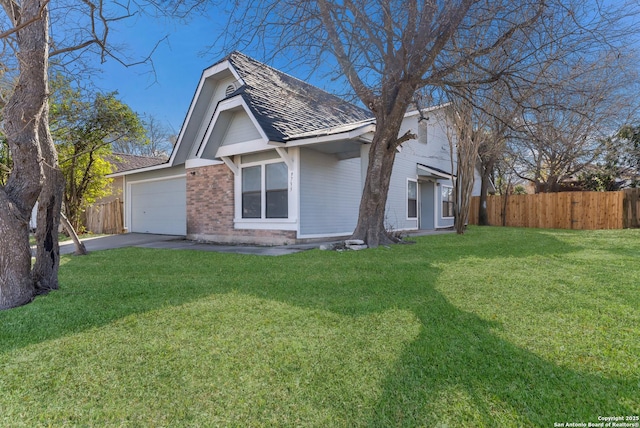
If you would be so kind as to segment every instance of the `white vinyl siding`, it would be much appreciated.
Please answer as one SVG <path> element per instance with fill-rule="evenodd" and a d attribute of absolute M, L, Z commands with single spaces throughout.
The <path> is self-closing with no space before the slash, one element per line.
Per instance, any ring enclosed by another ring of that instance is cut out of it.
<path fill-rule="evenodd" d="M 210 88 L 207 92 L 202 94 L 202 99 L 206 100 L 207 95 L 209 97 L 207 105 L 204 105 L 205 101 L 198 100 L 198 109 L 199 107 L 198 117 L 202 118 L 196 132 L 195 125 L 188 124 L 189 128 L 189 136 L 185 135 L 185 137 L 192 138 L 195 143 L 192 147 L 189 157 L 194 157 L 196 152 L 200 146 L 200 143 L 204 137 L 219 102 L 226 97 L 225 92 L 226 87 L 236 81 L 232 76 L 215 83 L 205 83 Z"/>
<path fill-rule="evenodd" d="M 229 124 L 222 142 L 222 145 L 229 145 L 260 139 L 261 137 L 260 133 L 255 126 L 246 112 L 242 111 L 239 111 L 233 115 Z"/>
<path fill-rule="evenodd" d="M 325 154 L 309 149 L 301 149 L 300 205 L 300 236 L 351 234 L 355 228 L 357 220 L 362 186 L 361 181 L 360 158 L 356 158 L 345 160 L 339 160 L 333 155 Z"/>
<path fill-rule="evenodd" d="M 397 153 L 392 174 L 386 208 L 385 226 L 397 230 L 413 230 L 418 229 L 420 222 L 420 217 L 424 215 L 423 226 L 439 228 L 451 227 L 453 223 L 453 217 L 442 217 L 442 188 L 452 185 L 451 180 L 445 179 L 436 179 L 434 193 L 424 192 L 434 196 L 432 201 L 422 200 L 418 196 L 418 219 L 408 216 L 408 183 L 416 179 L 424 182 L 425 177 L 417 177 L 417 164 L 421 164 L 447 172 L 451 171 L 450 152 L 449 144 L 445 127 L 445 112 L 441 110 L 428 112 L 429 121 L 418 123 L 419 115 L 406 117 L 399 134 L 403 135 L 408 129 L 418 135 L 418 140 L 411 140 L 402 144 L 401 150 Z M 479 194 L 479 187 L 477 182 L 474 188 L 474 194 Z M 453 166 L 455 171 L 455 161 Z"/>
<path fill-rule="evenodd" d="M 405 119 L 405 123 L 400 133 L 401 136 L 407 129 L 411 129 L 415 132 L 418 131 L 419 141 L 411 141 L 406 148 L 406 155 L 410 154 L 415 162 L 445 171 L 451 171 L 450 152 L 449 142 L 445 126 L 445 112 L 441 110 L 426 113 L 430 120 L 418 122 L 419 116 L 415 116 Z M 455 167 L 455 158 L 454 160 L 454 169 Z"/>
<path fill-rule="evenodd" d="M 418 229 L 418 221 L 417 217 L 409 218 L 407 210 L 408 206 L 407 194 L 408 180 L 415 182 L 417 180 L 416 163 L 415 159 L 407 153 L 412 148 L 404 146 L 401 152 L 397 153 L 390 182 L 390 186 L 387 200 L 385 216 L 385 226 L 387 229 L 400 230 L 414 230 Z"/>

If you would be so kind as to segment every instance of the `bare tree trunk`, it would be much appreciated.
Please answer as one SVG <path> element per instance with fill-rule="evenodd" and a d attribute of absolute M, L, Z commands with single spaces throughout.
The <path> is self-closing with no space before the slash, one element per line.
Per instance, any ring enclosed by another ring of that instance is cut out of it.
<path fill-rule="evenodd" d="M 29 243 L 29 223 L 30 213 L 28 209 L 18 207 L 4 192 L 0 192 L 0 310 L 23 305 L 31 301 L 34 296 L 34 291 L 30 276 L 31 262 L 31 249 Z"/>
<path fill-rule="evenodd" d="M 75 248 L 75 255 L 84 255 L 88 254 L 85 245 L 80 240 L 75 230 L 72 225 L 67 218 L 62 212 L 60 216 L 61 218 L 61 222 L 68 235 L 72 238 Z"/>
<path fill-rule="evenodd" d="M 24 0 L 19 8 L 13 1 L 2 0 L 0 3 L 15 26 L 28 23 L 17 31 L 16 40 L 18 51 L 16 55 L 19 63 L 20 73 L 16 87 L 4 110 L 5 133 L 13 158 L 13 169 L 4 188 L 0 188 L 0 310 L 22 305 L 32 300 L 35 292 L 31 276 L 31 252 L 29 242 L 29 218 L 42 186 L 42 172 L 38 134 L 40 121 L 47 94 L 48 40 L 48 13 L 47 6 L 36 0 Z"/>
<path fill-rule="evenodd" d="M 370 248 L 397 242 L 390 237 L 385 228 L 385 211 L 392 170 L 396 152 L 395 147 L 389 149 L 389 143 L 397 139 L 397 133 L 390 129 L 389 131 L 377 133 L 370 147 L 368 167 L 360 205 L 357 225 L 351 239 L 360 239 L 365 241 Z"/>
<path fill-rule="evenodd" d="M 511 179 L 509 179 L 507 183 L 506 189 L 503 196 L 502 217 L 502 226 L 505 227 L 507 226 L 507 210 L 509 195 L 510 195 Z"/>
<path fill-rule="evenodd" d="M 482 161 L 481 174 L 482 172 L 481 181 L 481 185 L 479 201 L 478 221 L 478 225 L 485 226 L 490 225 L 487 209 L 487 200 L 490 181 L 491 173 L 493 169 L 495 161 L 494 159 L 491 159 L 486 162 Z"/>
<path fill-rule="evenodd" d="M 64 187 L 64 178 L 59 168 L 57 153 L 48 129 L 48 102 L 40 122 L 40 145 L 43 158 L 44 184 L 38 200 L 38 210 L 36 236 L 37 247 L 36 258 L 32 273 L 32 277 L 37 294 L 45 294 L 52 290 L 58 289 L 58 271 L 60 258 L 58 238 L 58 233 Z"/>
<path fill-rule="evenodd" d="M 455 195 L 454 200 L 455 220 L 454 225 L 455 229 L 458 234 L 463 234 L 468 222 L 471 197 L 475 178 L 474 173 L 477 156 L 477 149 L 474 141 L 470 138 L 465 138 L 458 142 L 458 153 L 457 176 L 455 179 Z"/>
<path fill-rule="evenodd" d="M 455 98 L 452 102 L 454 107 L 449 116 L 456 132 L 448 131 L 452 172 L 452 178 L 454 186 L 454 228 L 458 234 L 463 234 L 468 222 L 471 199 L 475 177 L 475 168 L 478 158 L 479 136 L 474 134 L 473 127 L 473 109 L 470 101 L 462 98 Z M 457 160 L 457 164 L 454 169 L 453 160 L 454 152 Z"/>

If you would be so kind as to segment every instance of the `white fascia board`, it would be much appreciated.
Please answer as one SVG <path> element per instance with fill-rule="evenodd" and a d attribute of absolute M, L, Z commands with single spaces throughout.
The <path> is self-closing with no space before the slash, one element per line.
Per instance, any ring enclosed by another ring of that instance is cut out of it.
<path fill-rule="evenodd" d="M 196 156 L 201 157 L 209 141 L 209 139 L 214 128 L 221 113 L 238 107 L 242 107 L 249 117 L 252 123 L 256 128 L 261 136 L 260 140 L 255 140 L 245 143 L 238 143 L 242 145 L 249 143 L 252 143 L 256 141 L 260 141 L 263 145 L 268 143 L 269 141 L 263 130 L 258 123 L 255 117 L 244 100 L 240 95 L 235 96 L 235 97 L 221 101 L 216 108 L 213 118 L 204 136 L 201 144 Z M 216 157 L 227 156 L 240 153 L 235 153 L 224 150 L 220 152 L 222 148 L 236 146 L 239 144 L 234 144 L 232 145 L 219 147 Z"/>
<path fill-rule="evenodd" d="M 226 60 L 215 65 L 211 66 L 203 71 L 201 81 L 203 81 L 210 77 L 218 74 L 223 71 L 228 70 L 234 75 L 235 79 L 239 81 L 244 86 L 244 82 L 231 64 L 228 60 Z"/>
<path fill-rule="evenodd" d="M 427 113 L 437 110 L 445 108 L 451 105 L 452 103 L 450 102 L 449 102 L 441 104 L 422 109 L 421 110 L 422 114 Z M 416 109 L 417 110 L 412 110 L 405 113 L 404 117 L 406 118 L 416 116 L 420 114 L 420 111 Z"/>
<path fill-rule="evenodd" d="M 287 142 L 286 147 L 293 147 L 337 141 L 352 140 L 359 138 L 369 139 L 364 135 L 375 132 L 375 124 L 369 124 L 362 127 L 347 132 L 301 139 Z"/>
<path fill-rule="evenodd" d="M 133 174 L 168 168 L 172 166 L 170 162 L 165 163 L 161 164 L 142 168 L 129 170 L 128 171 L 118 172 L 106 175 L 107 178 L 113 178 L 123 176 L 133 175 Z"/>
<path fill-rule="evenodd" d="M 178 136 L 177 140 L 168 163 L 173 164 L 175 158 L 182 143 L 184 135 L 186 131 L 187 125 L 190 121 L 194 110 L 201 93 L 202 89 L 204 86 L 206 78 L 211 76 L 206 74 L 208 70 L 204 70 L 202 74 L 198 85 L 189 107 L 187 114 L 184 120 Z"/>
<path fill-rule="evenodd" d="M 190 159 L 187 159 L 185 163 L 185 168 L 193 168 L 209 166 L 214 165 L 219 165 L 223 163 L 222 161 L 213 160 L 198 158 L 194 158 Z"/>
<path fill-rule="evenodd" d="M 326 135 L 339 134 L 362 128 L 364 126 L 375 124 L 375 119 L 371 118 L 369 119 L 363 120 L 356 122 L 345 124 L 317 130 L 304 132 L 287 137 L 287 140 L 295 140 L 314 137 L 318 137 Z"/>
<path fill-rule="evenodd" d="M 230 157 L 236 155 L 245 154 L 255 152 L 263 151 L 268 148 L 264 140 L 260 139 L 218 147 L 215 158 Z"/>

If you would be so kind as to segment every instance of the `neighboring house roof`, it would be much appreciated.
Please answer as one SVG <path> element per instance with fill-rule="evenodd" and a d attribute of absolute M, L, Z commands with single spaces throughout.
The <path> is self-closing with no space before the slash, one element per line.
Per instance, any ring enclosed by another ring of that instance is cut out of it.
<path fill-rule="evenodd" d="M 113 173 L 118 173 L 136 169 L 159 165 L 167 162 L 169 160 L 165 157 L 153 157 L 118 153 L 114 153 L 106 157 L 113 167 Z"/>
<path fill-rule="evenodd" d="M 251 58 L 239 52 L 234 52 L 222 61 L 229 61 L 245 84 L 228 96 L 230 97 L 241 95 L 270 141 L 285 141 L 300 135 L 309 135 L 318 130 L 325 130 L 371 119 L 373 115 L 368 111 L 327 92 Z"/>

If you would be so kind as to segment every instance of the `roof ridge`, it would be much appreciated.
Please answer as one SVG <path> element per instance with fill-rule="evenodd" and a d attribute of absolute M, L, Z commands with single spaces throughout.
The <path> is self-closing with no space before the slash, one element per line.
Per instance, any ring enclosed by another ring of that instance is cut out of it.
<path fill-rule="evenodd" d="M 264 62 L 258 60 L 240 51 L 236 50 L 233 51 L 226 57 L 220 63 L 226 60 L 230 60 L 233 55 L 237 55 L 243 57 L 248 60 L 255 63 L 268 68 L 273 71 L 277 74 L 287 77 L 296 81 L 304 86 L 309 87 L 322 92 L 336 98 L 342 102 L 347 103 L 354 107 L 358 108 L 367 113 L 366 109 L 344 99 L 336 94 L 323 89 L 318 86 L 301 79 L 281 70 L 274 67 Z"/>

